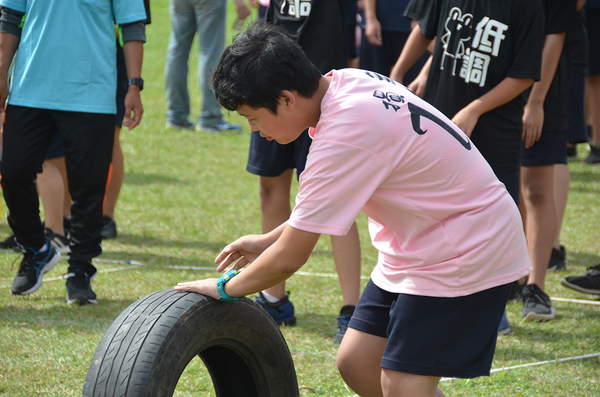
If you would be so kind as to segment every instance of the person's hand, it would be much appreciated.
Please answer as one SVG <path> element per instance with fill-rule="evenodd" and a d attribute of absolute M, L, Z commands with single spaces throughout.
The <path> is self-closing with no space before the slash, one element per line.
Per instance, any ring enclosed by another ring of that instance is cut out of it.
<path fill-rule="evenodd" d="M 211 297 L 215 299 L 219 299 L 220 295 L 217 290 L 216 286 L 217 278 L 208 278 L 210 279 L 199 280 L 195 281 L 179 283 L 173 288 L 178 291 L 192 292 L 199 293 Z"/>
<path fill-rule="evenodd" d="M 407 87 L 408 89 L 416 95 L 421 98 L 423 98 L 424 93 L 427 82 L 428 77 L 428 73 L 419 73 L 419 74 Z"/>
<path fill-rule="evenodd" d="M 543 103 L 528 104 L 525 105 L 522 119 L 523 123 L 523 133 L 522 137 L 526 148 L 532 147 L 541 137 L 544 120 L 544 114 Z"/>
<path fill-rule="evenodd" d="M 239 270 L 248 264 L 253 262 L 270 244 L 265 237 L 265 235 L 249 235 L 240 238 L 227 246 L 219 253 L 214 262 L 218 264 L 217 271 L 221 272 L 228 268 L 231 264 L 232 265 L 231 269 Z"/>
<path fill-rule="evenodd" d="M 451 121 L 455 124 L 470 138 L 473 131 L 479 119 L 480 115 L 473 111 L 467 106 L 455 114 Z"/>
<path fill-rule="evenodd" d="M 244 20 L 249 16 L 250 16 L 251 12 L 248 6 L 244 0 L 234 0 L 236 4 L 236 11 L 240 20 Z M 251 6 L 255 7 L 256 6 L 256 2 L 250 1 Z"/>
<path fill-rule="evenodd" d="M 130 85 L 124 102 L 125 104 L 125 115 L 123 125 L 129 128 L 130 130 L 136 127 L 140 122 L 144 111 L 141 100 L 139 87 L 134 85 Z"/>
<path fill-rule="evenodd" d="M 374 46 L 383 46 L 382 39 L 382 30 L 380 22 L 375 18 L 375 19 L 367 21 L 365 31 L 365 36 L 370 44 Z"/>

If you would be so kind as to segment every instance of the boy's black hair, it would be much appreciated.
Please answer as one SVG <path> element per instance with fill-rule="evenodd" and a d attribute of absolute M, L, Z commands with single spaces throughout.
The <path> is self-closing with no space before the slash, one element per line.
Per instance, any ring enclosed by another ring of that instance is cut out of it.
<path fill-rule="evenodd" d="M 317 90 L 322 76 L 318 68 L 310 62 L 299 45 L 289 37 L 283 29 L 261 21 L 256 21 L 248 26 L 247 30 L 237 35 L 233 43 L 224 50 L 212 75 L 210 83 L 218 102 L 225 108 L 233 111 L 244 105 L 254 108 L 266 108 L 275 115 L 281 90 L 296 90 L 301 97 L 311 98 Z"/>

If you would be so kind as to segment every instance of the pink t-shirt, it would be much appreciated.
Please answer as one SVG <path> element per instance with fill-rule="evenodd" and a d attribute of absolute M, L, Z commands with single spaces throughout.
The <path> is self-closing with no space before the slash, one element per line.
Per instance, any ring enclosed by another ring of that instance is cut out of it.
<path fill-rule="evenodd" d="M 310 131 L 313 139 L 294 208 L 288 224 L 297 229 L 322 234 L 345 235 L 361 210 L 369 216 L 369 229 L 373 245 L 379 252 L 378 262 L 371 275 L 373 282 L 385 291 L 425 296 L 448 297 L 464 296 L 516 280 L 530 273 L 531 267 L 520 215 L 514 202 L 486 161 L 462 131 L 440 112 L 401 85 L 375 73 L 356 69 L 330 71 L 331 83 L 321 103 L 321 116 L 316 128 Z"/>

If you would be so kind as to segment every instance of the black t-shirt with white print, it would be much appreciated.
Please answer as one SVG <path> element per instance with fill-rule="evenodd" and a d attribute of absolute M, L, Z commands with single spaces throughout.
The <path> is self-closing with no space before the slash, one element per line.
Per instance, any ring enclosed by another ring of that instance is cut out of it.
<path fill-rule="evenodd" d="M 418 13 L 419 24 L 424 35 L 430 39 L 437 38 L 424 98 L 451 118 L 460 110 L 474 100 L 483 96 L 507 77 L 539 79 L 544 38 L 544 15 L 540 0 L 433 0 L 426 2 L 417 2 L 413 15 Z M 517 171 L 520 166 L 520 153 L 524 96 L 519 96 L 511 101 L 482 115 L 472 134 L 471 138 L 495 171 Z"/>

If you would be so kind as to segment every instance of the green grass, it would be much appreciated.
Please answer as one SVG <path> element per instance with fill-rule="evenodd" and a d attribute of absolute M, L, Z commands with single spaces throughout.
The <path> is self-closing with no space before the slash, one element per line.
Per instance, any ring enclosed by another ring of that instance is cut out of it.
<path fill-rule="evenodd" d="M 204 134 L 191 131 L 165 130 L 164 61 L 170 28 L 166 0 L 152 0 L 153 23 L 149 26 L 144 67 L 146 87 L 142 94 L 146 113 L 141 125 L 132 131 L 122 131 L 122 143 L 125 155 L 126 175 L 116 214 L 120 238 L 105 242 L 101 259 L 117 261 L 133 260 L 141 262 L 141 266 L 97 261 L 100 272 L 93 285 L 100 299 L 97 305 L 81 307 L 66 305 L 64 280 L 57 280 L 66 270 L 65 259 L 47 275 L 43 286 L 31 296 L 15 297 L 10 294 L 10 285 L 19 265 L 19 256 L 15 253 L 0 254 L 0 396 L 80 396 L 90 359 L 105 331 L 122 310 L 139 298 L 182 281 L 215 276 L 213 259 L 222 247 L 240 235 L 260 232 L 260 216 L 256 177 L 245 171 L 249 138 L 247 127 L 239 134 Z M 336 277 L 296 275 L 287 282 L 298 315 L 298 326 L 282 329 L 294 359 L 301 396 L 351 396 L 335 368 L 336 347 L 331 344 L 342 299 Z M 499 338 L 493 369 L 600 352 L 600 306 L 555 301 L 557 319 L 549 323 L 525 323 L 520 320 L 521 304 L 509 303 L 508 313 L 513 333 Z M 448 396 L 600 396 L 600 361 L 595 358 L 502 371 L 489 377 L 472 380 L 449 380 L 441 384 Z M 567 274 L 583 274 L 586 267 L 600 262 L 600 168 L 573 163 L 571 167 L 571 190 L 562 239 L 568 250 L 569 268 L 567 273 L 547 275 L 547 289 L 552 297 L 599 300 L 594 297 L 570 291 L 560 286 L 559 280 Z M 208 374 L 198 359 L 186 369 L 176 395 L 214 395 Z M 335 274 L 329 238 L 322 238 L 303 272 Z M 358 222 L 362 243 L 363 287 L 378 256 L 369 243 L 365 217 L 360 215 Z M 190 83 L 194 117 L 198 112 L 199 93 L 196 88 L 196 52 L 191 57 Z M 0 236 L 9 234 L 4 207 Z M 244 123 L 238 115 L 230 114 L 227 120 Z M 233 8 L 230 3 L 229 27 L 233 24 Z M 198 268 L 178 269 L 173 266 Z"/>

